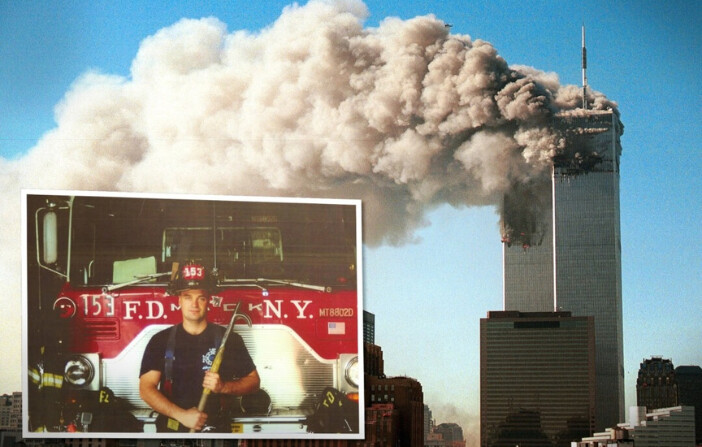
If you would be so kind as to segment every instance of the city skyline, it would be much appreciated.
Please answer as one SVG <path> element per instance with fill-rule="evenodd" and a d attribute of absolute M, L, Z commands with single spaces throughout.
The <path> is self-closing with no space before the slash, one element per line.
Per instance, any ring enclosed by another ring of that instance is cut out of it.
<path fill-rule="evenodd" d="M 700 109 L 700 67 L 693 62 L 701 37 L 692 31 L 700 19 L 700 10 L 686 2 L 650 3 L 644 8 L 634 2 L 560 5 L 539 2 L 525 9 L 518 1 L 494 4 L 425 2 L 397 5 L 369 2 L 365 28 L 375 28 L 387 17 L 398 17 L 403 21 L 431 13 L 450 26 L 450 34 L 466 34 L 490 42 L 509 65 L 532 66 L 564 84 L 580 85 L 580 32 L 583 22 L 588 30 L 588 77 L 590 87 L 618 103 L 624 128 L 621 172 L 624 359 L 627 406 L 635 399 L 635 379 L 640 359 L 656 354 L 671 358 L 676 365 L 702 364 L 702 356 L 691 341 L 702 337 L 699 321 L 700 257 L 694 245 L 696 224 L 700 219 Z M 62 187 L 61 178 L 29 178 L 24 170 L 33 165 L 46 134 L 57 127 L 53 109 L 78 93 L 76 81 L 91 69 L 112 76 L 116 86 L 127 79 L 142 41 L 163 29 L 169 29 L 183 17 L 217 17 L 231 34 L 240 29 L 253 33 L 271 26 L 288 2 L 267 3 L 244 10 L 227 5 L 150 5 L 135 3 L 132 8 L 92 7 L 86 2 L 44 10 L 44 3 L 18 5 L 5 0 L 0 3 L 0 51 L 3 59 L 17 62 L 0 68 L 2 83 L 13 87 L 0 93 L 0 110 L 12 119 L 0 123 L 0 167 L 4 172 L 2 217 L 12 223 L 0 238 L 8 249 L 0 266 L 0 275 L 11 292 L 0 302 L 18 315 L 7 323 L 13 341 L 1 349 L 9 369 L 2 371 L 0 393 L 20 390 L 19 313 L 19 187 Z M 442 204 L 429 208 L 423 216 L 426 226 L 419 225 L 404 244 L 369 244 L 364 247 L 366 309 L 376 315 L 375 342 L 384 348 L 388 375 L 409 375 L 423 383 L 425 399 L 439 419 L 460 422 L 467 439 L 476 434 L 478 379 L 474 371 L 478 361 L 478 324 L 488 311 L 501 309 L 502 259 L 498 220 L 494 206 L 486 199 L 487 206 L 470 207 Z M 442 383 L 453 383 L 460 402 L 445 397 Z M 109 186 L 89 176 L 85 186 L 97 188 Z M 465 349 L 456 354 L 455 337 L 465 340 Z M 671 305 L 673 299 L 690 304 L 689 308 Z M 451 365 L 451 369 L 437 371 L 436 365 Z M 444 417 L 454 412 L 459 418 Z"/>

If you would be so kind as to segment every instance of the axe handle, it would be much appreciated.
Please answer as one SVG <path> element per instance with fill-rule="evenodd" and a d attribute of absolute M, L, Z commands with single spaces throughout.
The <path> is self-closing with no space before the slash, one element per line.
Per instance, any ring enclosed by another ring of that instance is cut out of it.
<path fill-rule="evenodd" d="M 227 340 L 233 329 L 234 325 L 241 302 L 238 301 L 231 319 L 216 353 L 215 357 L 210 368 L 210 371 L 218 373 L 223 357 Z M 211 390 L 203 387 L 203 389 L 197 409 L 202 413 L 205 409 L 209 394 L 211 393 Z M 190 429 L 190 433 L 194 433 L 196 429 Z"/>

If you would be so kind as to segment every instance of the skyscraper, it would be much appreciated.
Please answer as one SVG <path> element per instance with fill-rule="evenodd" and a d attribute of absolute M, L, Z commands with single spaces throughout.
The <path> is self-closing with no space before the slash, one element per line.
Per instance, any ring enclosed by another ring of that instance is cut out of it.
<path fill-rule="evenodd" d="M 678 385 L 678 390 L 679 404 L 681 405 L 694 407 L 696 430 L 696 441 L 697 445 L 702 445 L 702 368 L 697 365 L 683 365 L 675 368 L 675 374 Z"/>
<path fill-rule="evenodd" d="M 461 445 L 465 446 L 465 441 L 464 439 L 462 427 L 455 423 L 442 423 L 437 426 L 436 427 L 435 431 L 441 434 L 444 442 L 447 443 L 444 445 Z"/>
<path fill-rule="evenodd" d="M 14 392 L 11 394 L 3 394 L 0 398 L 0 430 L 21 430 L 22 426 L 22 396 L 21 392 Z"/>
<path fill-rule="evenodd" d="M 550 180 L 529 186 L 543 202 L 544 213 L 533 226 L 538 234 L 531 237 L 531 246 L 515 246 L 505 241 L 503 252 L 504 266 L 504 310 L 533 311 L 570 310 L 574 316 L 593 316 L 595 321 L 597 394 L 596 403 L 596 426 L 598 430 L 614 425 L 624 417 L 624 381 L 622 325 L 621 254 L 619 192 L 619 161 L 621 153 L 620 136 L 624 132 L 617 111 L 578 109 L 555 116 L 554 127 L 564 135 L 566 147 L 562 157 L 556 158 Z M 519 198 L 505 197 L 505 206 Z"/>
<path fill-rule="evenodd" d="M 671 360 L 653 356 L 653 358 L 644 360 L 640 365 L 636 384 L 637 398 L 637 406 L 644 407 L 649 411 L 657 409 L 671 407 L 679 405 L 678 386 L 674 367 Z"/>
<path fill-rule="evenodd" d="M 375 316 L 374 314 L 364 310 L 363 313 L 363 339 L 364 343 L 375 344 L 375 339 L 374 337 L 375 333 Z"/>
<path fill-rule="evenodd" d="M 595 348 L 593 317 L 574 317 L 568 312 L 527 312 L 505 311 L 488 313 L 488 318 L 480 321 L 480 411 L 481 447 L 525 446 L 537 447 L 546 446 L 563 447 L 570 446 L 570 442 L 592 434 L 594 427 L 595 395 Z"/>

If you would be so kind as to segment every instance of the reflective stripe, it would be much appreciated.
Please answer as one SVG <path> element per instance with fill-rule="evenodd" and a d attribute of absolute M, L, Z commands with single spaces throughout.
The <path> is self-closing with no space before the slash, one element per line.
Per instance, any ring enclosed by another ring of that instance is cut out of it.
<path fill-rule="evenodd" d="M 58 388 L 62 388 L 63 382 L 63 375 L 59 374 L 54 374 L 46 372 L 42 373 L 36 369 L 28 370 L 28 375 L 32 383 L 40 389 L 47 387 Z"/>
<path fill-rule="evenodd" d="M 50 387 L 61 388 L 63 383 L 63 375 L 47 373 L 44 373 L 42 382 L 42 386 L 46 387 Z"/>
<path fill-rule="evenodd" d="M 38 385 L 40 384 L 40 376 L 41 378 L 40 372 L 36 369 L 30 369 L 28 372 L 29 377 L 31 380 L 33 384 Z"/>

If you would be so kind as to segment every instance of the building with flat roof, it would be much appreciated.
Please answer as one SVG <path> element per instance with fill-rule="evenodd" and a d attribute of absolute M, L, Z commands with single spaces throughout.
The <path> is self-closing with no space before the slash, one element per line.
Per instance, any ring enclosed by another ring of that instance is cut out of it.
<path fill-rule="evenodd" d="M 573 447 L 602 447 L 621 446 L 644 447 L 695 447 L 695 432 L 694 407 L 684 406 L 656 409 L 647 412 L 645 407 L 638 406 L 629 408 L 629 422 L 617 424 L 617 426 L 584 438 L 577 443 L 573 443 Z"/>
<path fill-rule="evenodd" d="M 434 427 L 434 422 L 431 410 L 427 404 L 424 404 L 424 418 L 423 422 L 424 426 L 424 439 L 426 445 L 428 437 L 433 433 Z"/>
<path fill-rule="evenodd" d="M 367 407 L 379 404 L 392 404 L 393 408 L 398 411 L 397 424 L 398 441 L 400 446 L 415 447 L 422 447 L 424 442 L 424 410 L 423 393 L 421 383 L 415 379 L 401 376 L 384 378 L 371 376 L 366 376 L 365 389 Z"/>
<path fill-rule="evenodd" d="M 435 427 L 435 432 L 440 433 L 444 442 L 446 446 L 465 446 L 465 441 L 463 433 L 462 427 L 456 423 L 441 423 Z"/>
<path fill-rule="evenodd" d="M 375 344 L 375 316 L 374 314 L 364 310 L 363 313 L 363 339 L 364 343 Z"/>
<path fill-rule="evenodd" d="M 595 333 L 593 317 L 573 317 L 570 312 L 531 312 L 502 311 L 488 313 L 488 317 L 480 320 L 480 415 L 481 447 L 522 446 L 570 446 L 570 442 L 592 434 L 594 430 L 595 398 Z"/>
<path fill-rule="evenodd" d="M 678 405 L 695 407 L 696 440 L 697 445 L 702 445 L 702 368 L 697 365 L 683 365 L 675 368 L 675 373 L 678 386 L 678 394 L 679 400 Z"/>
<path fill-rule="evenodd" d="M 365 342 L 363 347 L 364 351 L 364 374 L 368 376 L 385 377 L 384 368 L 383 352 L 380 346 Z"/>
<path fill-rule="evenodd" d="M 382 404 L 373 404 L 367 407 L 365 412 L 366 428 L 365 440 L 361 443 L 356 444 L 370 447 L 375 446 L 398 445 L 400 440 L 399 427 L 400 412 L 395 407 L 393 403 L 386 403 Z M 354 445 L 350 441 L 348 445 Z"/>
<path fill-rule="evenodd" d="M 622 290 L 619 186 L 622 125 L 617 112 L 612 110 L 580 110 L 561 113 L 554 120 L 554 128 L 561 132 L 566 142 L 562 156 L 555 158 L 551 177 L 526 186 L 505 197 L 505 215 L 523 214 L 527 224 L 520 225 L 532 233 L 511 233 L 503 225 L 504 310 L 535 312 L 566 310 L 577 316 L 594 316 L 596 338 L 596 424 L 599 429 L 616 424 L 624 415 L 624 379 L 622 325 Z M 519 210 L 527 206 L 531 210 Z"/>
<path fill-rule="evenodd" d="M 11 394 L 4 394 L 0 396 L 0 430 L 22 430 L 22 392 L 14 392 Z"/>
<path fill-rule="evenodd" d="M 650 410 L 645 413 L 645 418 L 640 418 L 639 424 L 631 427 L 630 435 L 634 440 L 636 447 L 690 447 L 695 445 L 695 424 L 694 407 L 682 406 Z"/>

